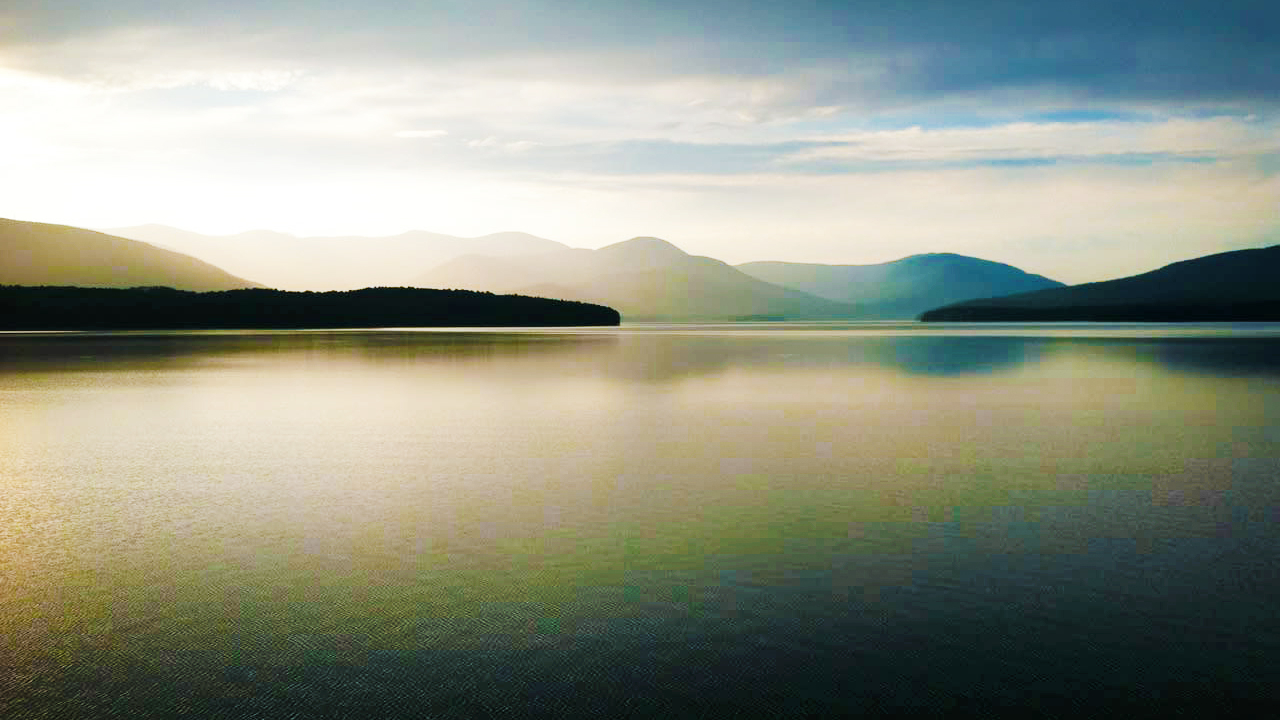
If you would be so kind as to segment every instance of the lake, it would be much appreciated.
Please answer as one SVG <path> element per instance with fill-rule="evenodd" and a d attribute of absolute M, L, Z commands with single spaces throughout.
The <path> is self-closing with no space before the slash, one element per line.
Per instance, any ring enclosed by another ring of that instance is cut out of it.
<path fill-rule="evenodd" d="M 1202 712 L 1273 693 L 1280 666 L 1280 325 L 923 325 L 915 323 L 748 323 L 728 325 L 637 325 L 592 329 L 0 334 L 0 715 L 7 718 L 624 716 L 1007 713 L 1028 709 L 1065 717 Z"/>

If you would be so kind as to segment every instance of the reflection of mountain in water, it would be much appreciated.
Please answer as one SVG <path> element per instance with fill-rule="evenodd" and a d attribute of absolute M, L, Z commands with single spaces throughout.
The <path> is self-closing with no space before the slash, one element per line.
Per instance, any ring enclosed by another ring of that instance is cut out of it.
<path fill-rule="evenodd" d="M 1280 337 L 1170 337 L 1157 339 L 1095 339 L 1089 342 L 1091 346 L 1103 348 L 1108 354 L 1123 356 L 1127 361 L 1157 363 L 1172 371 L 1185 374 L 1223 377 L 1280 376 L 1280 370 L 1275 359 L 1280 356 Z"/>
<path fill-rule="evenodd" d="M 318 332 L 265 331 L 240 333 L 196 332 L 78 333 L 10 336 L 0 357 L 0 372 L 20 370 L 95 371 L 130 370 L 252 359 L 268 362 L 285 362 L 300 359 L 389 364 L 432 365 L 455 368 L 494 363 L 505 373 L 530 377 L 571 375 L 660 382 L 720 374 L 735 369 L 772 370 L 874 366 L 909 375 L 945 376 L 1004 372 L 1043 358 L 1049 341 L 1035 338 L 997 337 L 836 335 L 808 338 L 788 332 L 750 336 L 730 334 L 606 333 L 330 331 Z"/>
<path fill-rule="evenodd" d="M 1043 338 L 951 336 L 901 336 L 836 335 L 821 337 L 799 337 L 787 332 L 756 337 L 735 335 L 684 335 L 644 334 L 625 337 L 611 352 L 606 370 L 609 375 L 632 379 L 660 381 L 722 373 L 735 368 L 748 368 L 766 372 L 771 368 L 781 369 L 874 366 L 904 374 L 940 376 L 996 373 L 1010 371 L 1025 363 L 1042 361 L 1051 342 Z"/>
<path fill-rule="evenodd" d="M 623 335 L 610 350 L 603 370 L 607 375 L 629 379 L 661 381 L 723 373 L 738 367 L 766 372 L 773 368 L 805 368 L 876 367 L 910 376 L 935 376 L 998 375 L 1063 354 L 1104 352 L 1137 364 L 1157 363 L 1177 372 L 1225 376 L 1276 375 L 1275 357 L 1280 353 L 1280 337 L 1189 337 L 993 336 L 931 333 L 879 335 L 857 333 L 808 336 L 781 330 L 757 335 L 737 334 L 731 331 L 693 335 L 660 333 Z"/>
<path fill-rule="evenodd" d="M 25 371 L 123 371 L 233 361 L 250 358 L 284 361 L 322 358 L 334 361 L 354 355 L 361 362 L 390 363 L 435 363 L 448 365 L 488 360 L 563 360 L 565 355 L 589 353 L 614 343 L 616 338 L 607 334 L 588 335 L 486 332 L 410 332 L 380 331 L 356 331 L 164 332 L 20 334 L 1 336 L 0 372 Z"/>
<path fill-rule="evenodd" d="M 1276 376 L 1274 358 L 1280 351 L 1280 338 L 1086 338 L 905 334 L 883 335 L 851 333 L 814 336 L 783 330 L 753 334 L 725 332 L 507 332 L 471 331 L 416 332 L 359 330 L 311 332 L 171 332 L 24 334 L 0 336 L 0 373 L 20 371 L 128 371 L 237 362 L 291 363 L 300 360 L 388 368 L 409 366 L 451 372 L 483 372 L 528 380 L 595 377 L 608 381 L 666 382 L 719 375 L 737 370 L 766 374 L 800 370 L 832 373 L 876 369 L 902 375 L 932 377 L 998 375 L 1066 353 L 1104 354 L 1133 363 L 1155 363 L 1180 373 L 1226 376 Z"/>
<path fill-rule="evenodd" d="M 1049 350 L 1049 342 L 1042 338 L 1010 337 L 920 336 L 916 337 L 902 337 L 884 338 L 869 355 L 878 364 L 896 369 L 906 374 L 947 376 L 952 375 L 991 374 L 1012 370 L 1024 364 L 1042 361 Z"/>

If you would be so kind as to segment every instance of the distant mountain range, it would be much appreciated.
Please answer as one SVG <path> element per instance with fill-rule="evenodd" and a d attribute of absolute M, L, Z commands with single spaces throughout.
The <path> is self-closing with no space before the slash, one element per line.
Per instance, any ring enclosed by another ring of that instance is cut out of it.
<path fill-rule="evenodd" d="M 258 284 L 230 274 L 220 268 L 192 257 L 141 242 L 83 229 L 60 225 L 0 219 L 0 285 L 74 285 L 84 287 L 120 288 L 162 285 L 197 291 L 209 291 L 263 287 Z"/>
<path fill-rule="evenodd" d="M 113 230 L 121 237 L 72 228 L 8 221 L 13 229 L 3 251 L 15 254 L 1 283 L 115 287 L 163 285 L 186 290 L 210 290 L 257 286 L 257 282 L 281 289 L 322 291 L 382 286 L 408 286 L 525 294 L 607 305 L 632 320 L 812 319 L 829 318 L 908 319 L 927 309 L 951 302 L 1061 285 L 1010 266 L 953 254 L 918 255 L 879 265 L 839 266 L 768 262 L 732 266 L 713 258 L 690 255 L 667 241 L 648 237 L 635 238 L 596 250 L 578 249 L 525 233 L 507 232 L 470 239 L 419 231 L 388 237 L 298 237 L 264 230 L 214 237 L 155 224 Z M 126 250 L 138 257 L 125 261 L 115 257 Z M 192 276 L 193 268 L 202 268 L 204 276 Z"/>
<path fill-rule="evenodd" d="M 193 256 L 237 274 L 252 278 L 275 288 L 293 290 L 340 290 L 379 286 L 404 286 L 417 273 L 468 253 L 502 257 L 538 254 L 569 249 L 563 244 L 520 232 L 503 232 L 476 238 L 463 238 L 421 231 L 412 231 L 390 237 L 302 237 L 262 230 L 223 236 L 210 236 L 161 225 L 143 225 L 105 230 L 113 235 L 144 242 Z"/>
<path fill-rule="evenodd" d="M 617 309 L 628 319 L 728 319 L 758 317 L 811 318 L 853 316 L 856 307 L 760 280 L 716 259 L 689 255 L 672 244 L 656 238 L 639 237 L 596 250 L 573 249 L 516 259 L 488 257 L 474 254 L 459 257 L 411 280 L 413 286 L 513 292 L 603 304 Z"/>
<path fill-rule="evenodd" d="M 1222 253 L 1177 263 L 1129 278 L 1071 286 L 1000 263 L 948 253 L 916 255 L 877 265 L 828 265 L 756 261 L 734 267 L 713 258 L 691 255 L 661 238 L 639 237 L 595 250 L 573 248 L 525 233 L 501 233 L 470 239 L 417 231 L 385 238 L 343 237 L 300 238 L 262 230 L 217 238 L 151 224 L 117 231 L 134 239 L 71 227 L 0 219 L 0 284 L 111 287 L 167 286 L 192 292 L 260 287 L 259 282 L 285 289 L 323 290 L 405 286 L 511 293 L 605 305 L 620 311 L 626 320 L 836 319 L 1015 320 L 1280 320 L 1280 246 Z"/>
<path fill-rule="evenodd" d="M 976 299 L 931 310 L 920 316 L 925 321 L 1175 321 L 1280 320 L 1280 245 L 1265 248 L 1225 252 L 1174 263 L 1143 274 L 1107 281 L 1048 289 L 996 298 Z"/>
<path fill-rule="evenodd" d="M 857 317 L 869 319 L 912 319 L 926 310 L 969 299 L 992 297 L 1056 287 L 1064 287 L 1062 283 L 1001 263 L 949 253 L 934 253 L 910 256 L 896 261 L 870 265 L 831 265 L 776 262 L 754 262 L 735 266 L 742 272 L 768 282 L 802 291 L 831 300 L 854 305 Z"/>

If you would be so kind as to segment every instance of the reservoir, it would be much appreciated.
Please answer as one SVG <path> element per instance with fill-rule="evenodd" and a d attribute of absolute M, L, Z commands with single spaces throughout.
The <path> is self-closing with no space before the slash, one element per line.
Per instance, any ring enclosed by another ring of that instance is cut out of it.
<path fill-rule="evenodd" d="M 1280 674 L 1280 325 L 766 323 L 658 324 L 586 329 L 0 333 L 0 716 L 8 718 L 637 716 L 669 715 L 1038 712 L 1074 717 L 1209 712 L 1225 703 L 1269 696 Z"/>

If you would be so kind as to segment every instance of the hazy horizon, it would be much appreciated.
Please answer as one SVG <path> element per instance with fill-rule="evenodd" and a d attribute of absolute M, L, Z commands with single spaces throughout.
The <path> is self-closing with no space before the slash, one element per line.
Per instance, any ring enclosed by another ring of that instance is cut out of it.
<path fill-rule="evenodd" d="M 259 235 L 268 242 L 268 234 L 294 240 L 333 240 L 372 239 L 385 240 L 418 234 L 452 237 L 461 240 L 480 240 L 496 236 L 527 235 L 532 238 L 565 245 L 572 250 L 596 250 L 630 241 L 654 236 L 632 235 L 599 243 L 592 246 L 573 246 L 552 237 L 547 237 L 515 229 L 500 230 L 473 236 L 454 236 L 424 228 L 415 228 L 396 233 L 363 236 L 351 234 L 335 235 L 298 235 L 267 228 L 253 228 L 237 232 L 219 233 L 201 233 L 185 228 L 155 223 L 143 223 L 138 225 L 112 228 L 85 228 L 112 235 L 116 231 L 135 230 L 139 228 L 152 227 L 215 238 L 231 239 Z M 847 266 L 864 266 L 885 265 L 917 256 L 954 254 L 1008 265 L 1033 274 L 1039 274 L 1001 258 L 967 254 L 944 248 L 928 249 L 873 262 L 835 261 L 821 263 L 790 259 L 784 256 L 785 249 L 779 250 L 777 257 L 759 258 L 734 262 L 717 257 L 712 257 L 735 267 L 755 263 L 791 263 L 804 265 Z M 1156 270 L 1169 264 L 1233 250 L 1268 247 L 1280 243 L 1280 238 L 1273 238 L 1274 242 L 1264 242 L 1253 246 L 1246 244 L 1221 250 L 1213 250 L 1200 255 L 1175 258 L 1159 265 L 1122 273 L 1112 272 L 1070 282 L 1062 281 L 1068 285 L 1088 283 L 1117 279 Z M 670 243 L 691 256 L 710 257 L 689 250 L 668 238 L 655 238 Z M 167 247 L 162 243 L 142 240 L 158 247 Z M 1054 281 L 1059 278 L 1047 276 Z"/>
<path fill-rule="evenodd" d="M 556 0 L 406 7 L 381 0 L 358 7 L 306 7 L 280 2 L 79 3 L 75 10 L 19 0 L 0 9 L 0 140 L 8 171 L 0 177 L 0 216 L 98 229 L 156 223 L 216 236 L 265 229 L 302 236 L 390 236 L 416 229 L 468 238 L 514 230 L 591 249 L 641 235 L 667 239 L 688 252 L 738 264 L 757 260 L 870 265 L 924 252 L 950 252 L 990 259 L 1070 283 L 1121 277 L 1209 253 L 1280 243 L 1280 75 L 1280 9 L 1254 2 L 1080 3 L 1013 7 L 998 1 L 861 6 L 856 3 L 572 3 Z"/>

